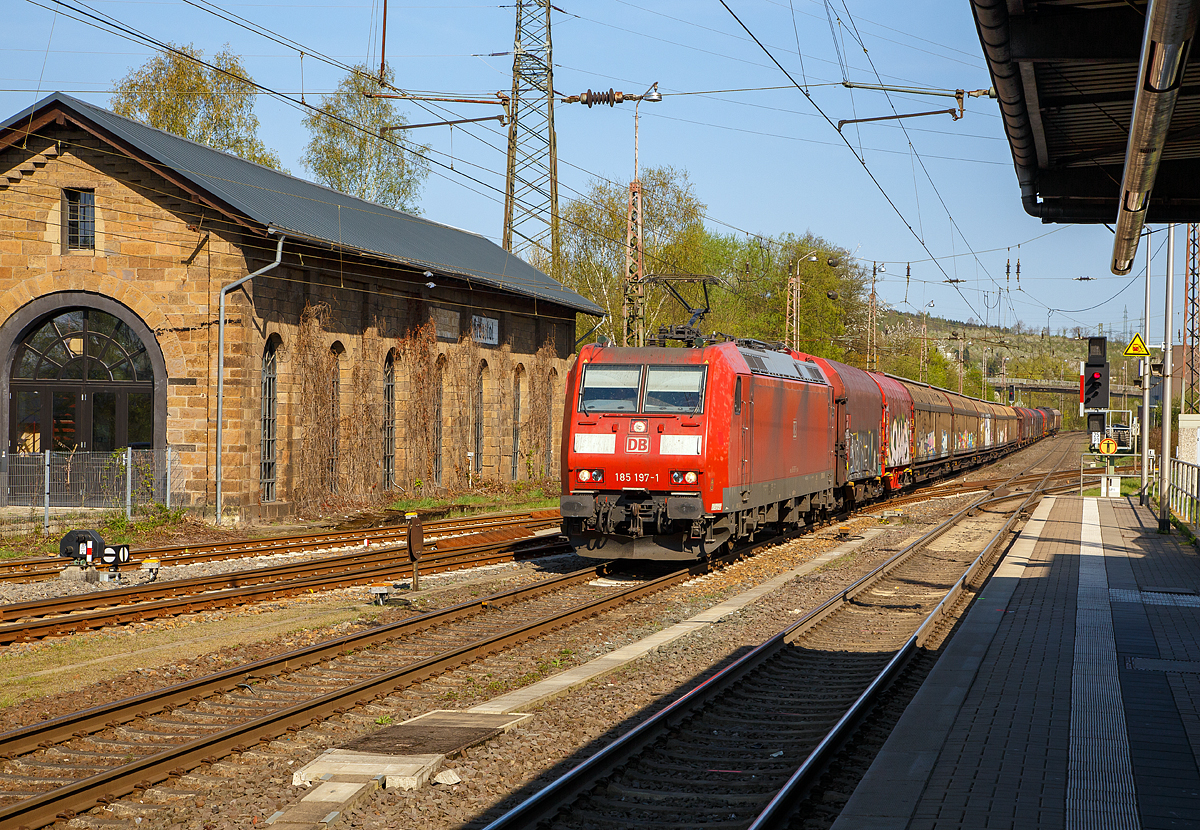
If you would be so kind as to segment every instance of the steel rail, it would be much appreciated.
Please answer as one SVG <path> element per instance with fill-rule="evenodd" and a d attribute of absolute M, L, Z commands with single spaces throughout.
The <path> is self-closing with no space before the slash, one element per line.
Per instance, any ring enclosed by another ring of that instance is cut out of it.
<path fill-rule="evenodd" d="M 348 652 L 411 634 L 517 601 L 532 598 L 576 582 L 595 578 L 609 573 L 609 563 L 599 563 L 594 566 L 544 580 L 533 585 L 518 587 L 441 609 L 430 611 L 373 629 L 346 635 L 212 674 L 31 725 L 0 734 L 0 757 L 9 758 L 41 747 L 164 711 L 195 698 L 232 690 L 241 684 L 312 665 Z"/>
<path fill-rule="evenodd" d="M 649 746 L 664 732 L 684 722 L 709 700 L 726 691 L 732 684 L 764 663 L 785 642 L 811 629 L 882 579 L 987 501 L 986 494 L 909 544 L 876 568 L 824 602 L 797 622 L 775 635 L 698 685 L 579 764 L 545 787 L 486 826 L 483 830 L 524 830 L 552 817 L 565 805 L 572 803 L 604 778 Z M 1050 456 L 1051 450 L 1041 459 L 1029 466 L 1037 466 Z M 1013 501 L 1021 494 L 1007 497 Z"/>
<path fill-rule="evenodd" d="M 191 578 L 133 585 L 80 595 L 55 597 L 0 606 L 0 623 L 32 617 L 114 606 L 205 592 L 334 573 L 354 572 L 392 563 L 406 546 L 389 545 L 367 550 L 316 559 Z M 537 539 L 533 534 L 516 535 L 510 527 L 505 538 L 497 538 L 494 531 L 454 539 L 473 540 L 488 545 L 516 544 Z M 434 551 L 426 561 L 436 562 L 462 552 L 463 546 L 458 545 L 443 552 Z"/>
<path fill-rule="evenodd" d="M 0 827 L 38 827 L 165 779 L 182 774 L 200 764 L 210 763 L 225 752 L 247 748 L 248 743 L 271 740 L 320 716 L 340 712 L 351 698 L 367 697 L 353 701 L 354 706 L 390 693 L 395 689 L 470 661 L 474 651 L 491 651 L 652 592 L 744 556 L 746 551 L 734 551 L 709 563 L 698 563 L 649 583 L 610 595 L 597 603 L 585 603 L 569 611 L 543 618 L 503 635 L 468 645 L 336 692 L 212 736 L 208 736 L 22 802 L 0 809 Z M 285 667 L 311 664 L 375 640 L 389 639 L 400 635 L 381 629 L 343 638 L 159 691 L 0 735 L 0 751 L 10 758 L 19 746 L 45 746 L 69 736 L 84 736 L 99 729 L 169 708 L 185 699 L 194 699 L 202 685 L 210 686 L 207 693 L 229 689 L 244 681 L 271 673 L 270 662 Z M 517 589 L 392 625 L 433 625 L 433 616 L 453 612 L 472 613 L 525 590 L 552 590 L 547 584 L 577 576 L 588 579 L 607 570 L 606 563 L 526 589 Z"/>
<path fill-rule="evenodd" d="M 37 828 L 130 793 L 183 774 L 200 765 L 214 762 L 222 755 L 274 739 L 321 719 L 376 700 L 407 686 L 451 670 L 479 658 L 688 580 L 712 567 L 709 563 L 696 563 L 673 573 L 526 623 L 495 636 L 484 638 L 231 728 L 186 743 L 10 805 L 0 806 L 0 828 Z M 71 716 L 56 719 L 55 736 L 84 734 L 107 725 L 102 718 L 125 717 L 125 723 L 148 712 L 144 709 L 129 715 L 130 701 L 121 701 L 83 713 L 91 727 L 65 723 Z M 532 586 L 477 600 L 435 614 L 486 608 L 491 602 L 542 586 Z M 51 738 L 33 732 L 54 722 L 19 730 L 21 746 L 41 746 Z M 191 698 L 200 684 L 213 681 L 212 677 L 170 688 L 171 702 Z M 570 579 L 591 579 L 608 568 L 603 564 L 552 580 L 558 584 Z M 268 661 L 223 674 L 223 689 L 238 685 L 234 677 Z M 320 646 L 323 652 L 347 650 L 349 636 Z M 314 648 L 275 659 L 294 659 L 303 652 L 306 665 L 316 661 Z M 0 750 L 15 743 L 13 733 L 0 736 Z M 153 703 L 157 712 L 170 704 L 161 696 Z M 143 707 L 146 699 L 161 693 L 149 693 L 134 699 Z M 733 553 L 715 560 L 726 563 L 740 556 Z M 383 629 L 366 636 L 383 639 Z"/>
<path fill-rule="evenodd" d="M 749 826 L 746 830 L 765 830 L 786 825 L 787 818 L 817 780 L 834 755 L 847 741 L 882 691 L 887 688 L 918 648 L 927 641 L 937 623 L 942 621 L 962 593 L 967 590 L 974 579 L 990 562 L 997 547 L 1008 535 L 1016 521 L 1034 499 L 1043 496 L 1045 491 L 1039 486 L 1026 495 L 1019 505 L 925 619 L 884 668 L 862 693 Z M 1022 494 L 1017 493 L 990 499 L 985 503 L 1017 500 Z M 1052 475 L 1048 473 L 1043 478 L 1043 485 Z"/>
<path fill-rule="evenodd" d="M 325 590 L 404 575 L 411 572 L 412 565 L 407 560 L 361 568 L 346 574 L 334 573 L 176 597 L 155 601 L 99 609 L 61 616 L 39 618 L 0 626 L 0 644 L 33 640 L 71 631 L 85 630 L 218 608 L 233 607 L 308 591 Z M 450 552 L 421 565 L 421 571 L 428 574 L 512 560 L 517 554 L 531 556 L 569 550 L 569 546 L 557 537 L 534 537 L 501 544 L 487 543 Z M 526 545 L 519 551 L 512 548 Z"/>
<path fill-rule="evenodd" d="M 230 542 L 193 544 L 155 548 L 135 551 L 140 561 L 120 565 L 122 570 L 136 569 L 144 559 L 155 558 L 164 566 L 184 564 L 222 559 L 309 552 L 336 546 L 346 547 L 369 539 L 373 543 L 391 543 L 406 547 L 405 526 L 388 527 L 346 531 L 336 531 Z M 556 508 L 472 519 L 451 519 L 431 521 L 423 526 L 427 542 L 448 536 L 511 526 L 524 526 L 534 529 L 558 524 L 560 517 Z M 11 581 L 30 581 L 58 576 L 68 563 L 60 557 L 39 557 L 0 561 L 0 579 Z"/>

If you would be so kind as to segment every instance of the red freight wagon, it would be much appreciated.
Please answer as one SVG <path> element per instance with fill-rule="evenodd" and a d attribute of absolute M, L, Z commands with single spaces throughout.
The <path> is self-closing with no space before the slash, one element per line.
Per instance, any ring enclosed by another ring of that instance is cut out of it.
<path fill-rule="evenodd" d="M 692 329 L 685 348 L 615 348 L 603 343 L 584 347 L 568 375 L 562 449 L 562 512 L 564 530 L 582 555 L 600 558 L 690 559 L 707 557 L 730 544 L 752 541 L 759 532 L 774 533 L 812 525 L 833 511 L 871 500 L 890 490 L 985 462 L 1058 428 L 1058 413 L 1005 407 L 968 398 L 949 391 L 878 374 L 755 341 L 744 340 L 709 343 Z"/>
<path fill-rule="evenodd" d="M 837 485 L 875 479 L 881 476 L 881 414 L 883 398 L 878 385 L 869 373 L 850 366 L 816 357 L 815 361 L 825 372 L 833 384 L 836 407 L 835 429 L 838 443 Z"/>
<path fill-rule="evenodd" d="M 925 467 L 951 455 L 951 436 L 953 424 L 952 410 L 946 393 L 936 388 L 912 382 L 903 382 L 913 400 L 914 412 L 914 464 L 919 467 Z"/>
<path fill-rule="evenodd" d="M 914 402 L 909 390 L 898 380 L 887 375 L 871 374 L 883 396 L 884 404 L 882 426 L 884 436 L 882 446 L 883 454 L 884 478 L 889 490 L 894 490 L 906 485 L 911 478 L 911 466 L 913 461 L 914 415 Z"/>

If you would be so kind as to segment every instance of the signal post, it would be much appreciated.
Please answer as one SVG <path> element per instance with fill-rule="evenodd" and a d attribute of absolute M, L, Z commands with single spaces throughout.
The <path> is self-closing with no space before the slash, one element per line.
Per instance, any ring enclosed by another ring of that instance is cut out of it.
<path fill-rule="evenodd" d="M 1141 469 L 1140 502 L 1144 507 L 1148 501 L 1149 459 L 1149 431 L 1150 417 L 1149 408 L 1151 368 L 1149 350 L 1140 334 L 1136 333 L 1122 354 L 1126 357 L 1138 357 L 1139 378 L 1142 391 L 1142 399 L 1139 429 L 1139 442 Z"/>
<path fill-rule="evenodd" d="M 1090 435 L 1090 447 L 1094 450 L 1106 436 L 1110 397 L 1110 368 L 1107 358 L 1107 337 L 1093 337 L 1088 339 L 1087 359 L 1081 367 L 1081 414 L 1086 416 L 1087 429 Z"/>

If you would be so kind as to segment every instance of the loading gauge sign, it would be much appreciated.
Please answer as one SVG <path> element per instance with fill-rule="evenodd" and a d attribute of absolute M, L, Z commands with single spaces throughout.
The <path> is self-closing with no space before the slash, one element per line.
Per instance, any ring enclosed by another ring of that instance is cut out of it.
<path fill-rule="evenodd" d="M 1127 357 L 1149 357 L 1150 353 L 1139 333 L 1135 333 L 1133 338 L 1122 354 Z"/>

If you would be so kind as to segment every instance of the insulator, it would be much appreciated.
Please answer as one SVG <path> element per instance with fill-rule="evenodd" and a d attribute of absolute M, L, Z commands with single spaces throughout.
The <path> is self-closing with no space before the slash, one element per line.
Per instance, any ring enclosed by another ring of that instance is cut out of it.
<path fill-rule="evenodd" d="M 623 100 L 623 94 L 615 91 L 611 88 L 607 91 L 596 91 L 588 90 L 580 96 L 580 102 L 586 104 L 589 108 L 595 105 L 600 105 L 607 104 L 611 107 Z"/>

